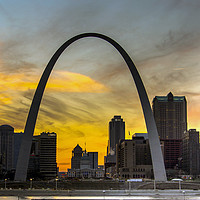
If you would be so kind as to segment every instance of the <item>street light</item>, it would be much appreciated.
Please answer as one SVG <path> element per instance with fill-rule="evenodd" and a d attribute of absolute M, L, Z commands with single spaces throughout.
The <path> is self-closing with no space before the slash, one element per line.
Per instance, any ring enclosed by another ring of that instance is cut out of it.
<path fill-rule="evenodd" d="M 6 183 L 7 179 L 5 179 L 5 189 L 8 189 L 6 187 Z"/>
<path fill-rule="evenodd" d="M 58 178 L 54 179 L 56 180 L 56 191 L 57 189 L 57 184 Z"/>
<path fill-rule="evenodd" d="M 32 189 L 32 180 L 34 179 L 30 178 L 30 189 Z"/>

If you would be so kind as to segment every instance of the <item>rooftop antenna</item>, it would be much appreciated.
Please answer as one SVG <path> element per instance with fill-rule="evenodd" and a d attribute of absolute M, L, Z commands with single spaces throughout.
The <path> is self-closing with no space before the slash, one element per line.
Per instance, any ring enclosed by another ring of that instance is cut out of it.
<path fill-rule="evenodd" d="M 85 143 L 85 154 L 86 152 L 86 141 Z"/>

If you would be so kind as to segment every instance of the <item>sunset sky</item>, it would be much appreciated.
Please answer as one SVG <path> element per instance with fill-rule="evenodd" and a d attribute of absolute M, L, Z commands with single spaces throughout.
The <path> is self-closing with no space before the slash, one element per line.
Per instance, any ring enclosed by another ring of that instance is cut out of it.
<path fill-rule="evenodd" d="M 167 95 L 170 91 L 175 95 L 186 96 L 188 104 L 188 127 L 200 130 L 200 4 L 200 0 L 93 0 L 4 0 L 0 0 L 0 125 L 8 124 L 14 127 L 16 132 L 23 131 L 33 95 L 41 75 L 52 55 L 65 41 L 78 34 L 86 32 L 97 32 L 107 35 L 119 43 L 128 53 L 135 63 L 142 78 L 151 102 L 156 95 Z M 48 83 L 40 109 L 35 131 L 36 135 L 44 131 L 56 132 L 58 136 L 58 155 L 57 160 L 61 172 L 70 167 L 71 151 L 78 144 L 84 149 L 86 144 L 87 151 L 99 151 L 99 164 L 103 164 L 103 158 L 106 153 L 108 137 L 108 123 L 114 115 L 121 115 L 126 124 L 126 139 L 131 138 L 127 132 L 147 132 L 136 88 L 126 64 L 116 50 L 105 41 L 95 38 L 85 38 L 74 43 L 64 52 L 55 66 Z"/>

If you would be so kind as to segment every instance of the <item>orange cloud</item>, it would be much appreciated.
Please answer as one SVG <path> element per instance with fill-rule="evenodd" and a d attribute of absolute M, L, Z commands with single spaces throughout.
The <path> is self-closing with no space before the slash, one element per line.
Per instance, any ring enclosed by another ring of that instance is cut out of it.
<path fill-rule="evenodd" d="M 108 92 L 108 88 L 107 88 L 102 84 L 98 82 L 87 76 L 81 74 L 63 71 L 57 71 L 59 72 L 55 72 L 54 76 L 51 78 L 47 84 L 47 88 L 51 91 L 58 92 L 70 92 L 89 93 L 99 93 Z M 30 76 L 28 77 L 24 74 L 9 74 L 0 73 L 0 90 L 3 91 L 13 90 L 16 91 L 25 91 L 29 89 L 36 89 L 37 85 L 38 84 L 34 81 L 39 79 L 35 76 Z"/>
<path fill-rule="evenodd" d="M 4 104 L 4 105 L 6 104 L 10 104 L 12 102 L 12 98 L 8 95 L 4 94 L 0 94 L 0 104 Z"/>
<path fill-rule="evenodd" d="M 58 71 L 56 72 L 55 72 L 52 78 L 53 79 L 47 84 L 47 88 L 54 91 L 65 92 L 71 92 L 90 93 L 102 93 L 110 91 L 102 84 L 98 82 L 87 76 L 77 73 L 70 72 L 64 71 Z"/>

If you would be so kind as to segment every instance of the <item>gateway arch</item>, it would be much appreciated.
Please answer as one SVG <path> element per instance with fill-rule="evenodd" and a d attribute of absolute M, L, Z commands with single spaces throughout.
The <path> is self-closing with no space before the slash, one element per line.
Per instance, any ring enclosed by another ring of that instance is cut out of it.
<path fill-rule="evenodd" d="M 97 33 L 84 33 L 75 36 L 70 39 L 63 44 L 55 53 L 50 60 L 45 69 L 42 75 L 34 95 L 25 126 L 24 134 L 22 140 L 18 158 L 15 176 L 15 181 L 26 181 L 29 158 L 32 143 L 32 139 L 34 131 L 38 113 L 41 101 L 48 79 L 55 64 L 58 59 L 63 52 L 69 45 L 78 40 L 82 38 L 90 37 L 94 37 L 102 39 L 106 41 L 116 48 L 121 55 L 125 61 L 131 73 L 135 83 L 139 96 L 142 107 L 148 133 L 151 154 L 154 174 L 155 181 L 166 181 L 166 173 L 158 135 L 157 129 L 151 108 L 147 94 L 141 78 L 132 60 L 123 48 L 116 42 L 112 39 L 104 35 Z"/>

